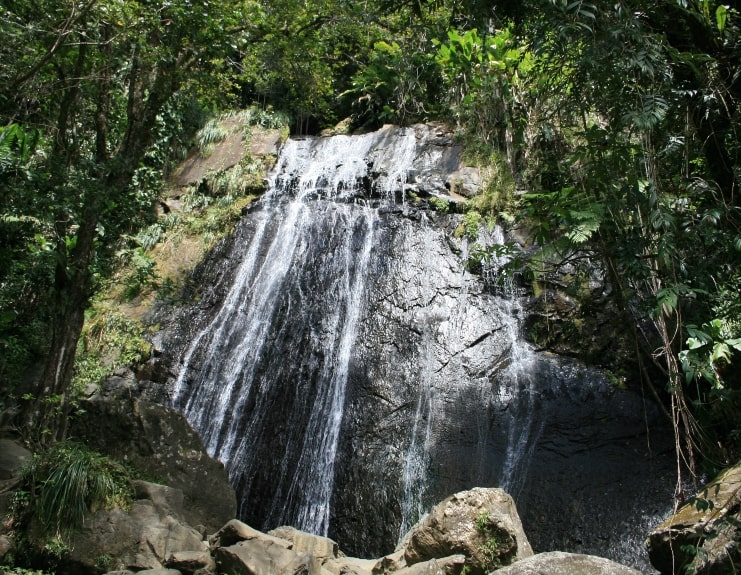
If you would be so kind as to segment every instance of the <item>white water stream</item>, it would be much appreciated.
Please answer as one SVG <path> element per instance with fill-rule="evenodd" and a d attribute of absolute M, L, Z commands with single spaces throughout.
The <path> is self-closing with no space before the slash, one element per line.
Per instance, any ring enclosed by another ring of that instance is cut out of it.
<path fill-rule="evenodd" d="M 264 422 L 275 402 L 272 379 L 256 372 L 271 354 L 276 337 L 291 337 L 291 319 L 307 313 L 302 305 L 323 307 L 317 317 L 321 325 L 312 327 L 310 358 L 313 386 L 312 396 L 301 399 L 309 416 L 301 433 L 289 433 L 282 445 L 297 452 L 298 462 L 285 458 L 274 481 L 280 497 L 274 497 L 268 520 L 275 524 L 288 523 L 314 533 L 327 534 L 337 446 L 342 421 L 351 352 L 363 306 L 366 277 L 379 211 L 357 201 L 365 178 L 391 153 L 394 169 L 380 177 L 376 193 L 386 197 L 402 187 L 414 157 L 415 137 L 411 129 L 381 153 L 375 164 L 369 162 L 370 150 L 379 148 L 376 135 L 286 141 L 261 210 L 253 214 L 257 222 L 227 296 L 212 320 L 196 334 L 184 355 L 171 398 L 200 433 L 210 454 L 224 462 L 234 482 L 259 472 L 255 444 L 265 432 Z M 322 269 L 316 286 L 303 285 L 303 267 L 309 265 Z M 286 310 L 288 292 L 299 295 L 289 303 L 300 307 Z"/>

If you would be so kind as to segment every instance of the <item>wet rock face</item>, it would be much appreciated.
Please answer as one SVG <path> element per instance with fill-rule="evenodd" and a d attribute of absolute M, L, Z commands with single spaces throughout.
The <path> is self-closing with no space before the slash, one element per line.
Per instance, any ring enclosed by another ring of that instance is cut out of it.
<path fill-rule="evenodd" d="M 650 533 L 647 540 L 649 555 L 652 565 L 663 574 L 719 575 L 736 572 L 741 558 L 741 536 L 739 529 L 741 514 L 741 463 L 737 463 L 717 476 L 689 501 Z"/>
<path fill-rule="evenodd" d="M 526 315 L 517 294 L 495 293 L 465 269 L 466 243 L 453 237 L 459 216 L 431 212 L 421 203 L 397 203 L 408 187 L 417 193 L 443 193 L 448 175 L 457 169 L 451 139 L 435 129 L 387 129 L 364 140 L 351 139 L 292 142 L 279 158 L 275 181 L 282 191 L 270 192 L 245 216 L 234 237 L 205 262 L 193 284 L 197 300 L 160 337 L 157 346 L 175 377 L 170 382 L 175 405 L 185 413 L 212 453 L 223 460 L 238 493 L 240 518 L 263 530 L 286 524 L 341 540 L 350 555 L 383 556 L 434 502 L 474 486 L 502 487 L 515 497 L 529 539 L 536 550 L 563 549 L 626 559 L 621 546 L 640 548 L 632 538 L 662 507 L 673 489 L 670 446 L 664 446 L 659 411 L 630 391 L 617 388 L 601 374 L 574 361 L 534 350 L 519 333 Z"/>
<path fill-rule="evenodd" d="M 669 505 L 673 486 L 671 439 L 657 407 L 629 390 L 619 389 L 597 370 L 590 369 L 573 360 L 534 350 L 521 339 L 520 325 L 527 315 L 515 299 L 487 292 L 478 279 L 467 274 L 450 242 L 445 219 L 420 223 L 399 218 L 382 223 L 390 234 L 376 256 L 362 327 L 355 344 L 335 479 L 330 535 L 344 540 L 349 554 L 383 554 L 435 502 L 457 491 L 475 486 L 501 486 L 514 495 L 532 545 L 536 550 L 565 549 L 646 565 L 640 534 L 645 533 Z M 371 516 L 360 511 L 370 505 L 377 511 Z"/>
<path fill-rule="evenodd" d="M 80 404 L 84 411 L 70 422 L 70 436 L 82 439 L 92 448 L 125 462 L 184 493 L 185 501 L 181 511 L 186 522 L 213 532 L 236 514 L 235 496 L 222 464 L 208 456 L 201 441 L 182 416 L 173 410 L 158 404 L 132 399 L 99 398 Z"/>

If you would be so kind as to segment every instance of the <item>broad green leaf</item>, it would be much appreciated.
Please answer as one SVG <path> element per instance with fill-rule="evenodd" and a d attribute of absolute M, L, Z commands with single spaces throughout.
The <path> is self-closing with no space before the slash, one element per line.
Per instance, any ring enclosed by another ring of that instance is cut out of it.
<path fill-rule="evenodd" d="M 657 298 L 658 308 L 666 314 L 671 314 L 676 309 L 678 301 L 678 294 L 673 288 L 665 288 L 658 291 Z"/>
<path fill-rule="evenodd" d="M 704 346 L 705 342 L 701 341 L 698 339 L 691 337 L 687 339 L 687 345 L 690 350 L 693 350 L 698 349 Z"/>
<path fill-rule="evenodd" d="M 741 352 L 741 338 L 733 338 L 735 339 L 731 339 L 725 340 L 725 343 L 737 350 Z"/>
<path fill-rule="evenodd" d="M 721 34 L 724 32 L 727 20 L 728 11 L 727 7 L 723 5 L 719 5 L 716 9 L 715 15 L 717 27 Z"/>

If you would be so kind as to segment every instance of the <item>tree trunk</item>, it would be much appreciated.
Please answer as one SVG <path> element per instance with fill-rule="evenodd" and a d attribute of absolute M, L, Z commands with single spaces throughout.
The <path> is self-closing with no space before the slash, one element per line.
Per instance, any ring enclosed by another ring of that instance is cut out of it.
<path fill-rule="evenodd" d="M 63 439 L 66 433 L 68 406 L 77 344 L 84 324 L 84 314 L 90 295 L 90 266 L 94 253 L 95 232 L 98 220 L 96 205 L 91 205 L 85 212 L 79 226 L 75 245 L 70 249 L 64 237 L 58 241 L 57 250 L 56 278 L 54 289 L 54 309 L 51 319 L 51 340 L 39 391 L 31 409 L 26 418 L 28 437 L 40 443 Z"/>

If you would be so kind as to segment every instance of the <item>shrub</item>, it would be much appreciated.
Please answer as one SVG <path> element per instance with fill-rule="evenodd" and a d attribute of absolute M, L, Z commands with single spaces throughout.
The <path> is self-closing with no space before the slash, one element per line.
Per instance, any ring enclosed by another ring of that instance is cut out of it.
<path fill-rule="evenodd" d="M 36 455 L 29 465 L 23 470 L 21 487 L 14 511 L 15 521 L 22 526 L 33 524 L 48 541 L 55 541 L 59 538 L 49 537 L 82 526 L 86 513 L 115 506 L 128 506 L 133 496 L 128 473 L 124 467 L 107 457 L 89 449 L 80 443 L 68 440 L 56 444 Z"/>

